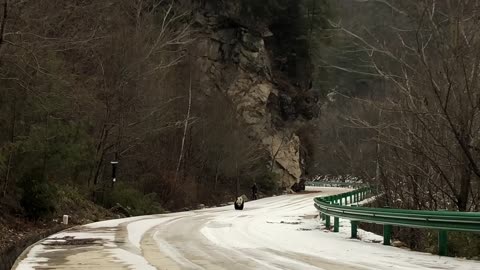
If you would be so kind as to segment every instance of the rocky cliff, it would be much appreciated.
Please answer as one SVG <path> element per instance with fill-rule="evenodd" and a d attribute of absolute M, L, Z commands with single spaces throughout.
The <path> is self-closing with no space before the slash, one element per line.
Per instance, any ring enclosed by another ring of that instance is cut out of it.
<path fill-rule="evenodd" d="M 211 0 L 209 1 L 192 1 L 198 7 L 193 15 L 193 27 L 196 32 L 196 39 L 191 49 L 194 59 L 194 65 L 202 71 L 201 88 L 205 95 L 214 95 L 221 92 L 226 93 L 236 107 L 239 117 L 248 125 L 250 136 L 260 141 L 274 162 L 273 171 L 281 176 L 282 187 L 289 187 L 298 180 L 302 173 L 301 157 L 300 153 L 301 143 L 296 131 L 301 123 L 317 116 L 319 108 L 317 99 L 310 88 L 310 64 L 305 54 L 306 46 L 304 41 L 290 37 L 291 40 L 285 40 L 285 27 L 278 27 L 279 23 L 288 25 L 288 19 L 281 16 L 263 17 L 254 16 L 249 1 L 231 0 L 227 1 Z M 283 10 L 286 15 L 291 13 Z"/>

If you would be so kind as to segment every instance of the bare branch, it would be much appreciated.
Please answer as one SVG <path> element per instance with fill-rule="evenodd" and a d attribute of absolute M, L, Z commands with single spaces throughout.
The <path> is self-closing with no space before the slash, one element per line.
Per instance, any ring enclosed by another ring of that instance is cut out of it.
<path fill-rule="evenodd" d="M 4 36 L 7 19 L 8 11 L 8 0 L 4 0 L 3 3 L 3 15 L 0 22 L 0 48 L 2 47 L 4 39 Z"/>

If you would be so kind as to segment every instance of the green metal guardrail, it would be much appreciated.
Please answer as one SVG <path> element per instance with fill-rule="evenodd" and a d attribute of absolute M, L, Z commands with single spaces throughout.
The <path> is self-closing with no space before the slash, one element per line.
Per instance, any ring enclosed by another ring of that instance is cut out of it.
<path fill-rule="evenodd" d="M 447 231 L 480 232 L 480 213 L 472 212 L 438 211 L 410 210 L 399 209 L 381 208 L 358 207 L 358 205 L 346 206 L 347 202 L 353 203 L 358 202 L 372 195 L 371 189 L 367 188 L 361 188 L 350 192 L 324 197 L 318 197 L 314 199 L 314 206 L 319 210 L 321 218 L 325 221 L 326 226 L 329 230 L 331 226 L 330 217 L 334 217 L 334 232 L 338 232 L 339 228 L 339 218 L 344 218 L 351 221 L 351 238 L 357 238 L 357 232 L 358 222 L 363 222 L 379 224 L 383 225 L 383 229 L 384 245 L 390 245 L 392 226 L 401 226 L 415 228 L 422 228 L 439 230 L 438 237 L 439 255 L 443 256 L 447 255 Z"/>
<path fill-rule="evenodd" d="M 319 181 L 306 181 L 305 184 L 305 186 L 310 186 L 329 187 L 358 187 L 366 185 L 362 183 L 348 182 L 339 182 Z"/>

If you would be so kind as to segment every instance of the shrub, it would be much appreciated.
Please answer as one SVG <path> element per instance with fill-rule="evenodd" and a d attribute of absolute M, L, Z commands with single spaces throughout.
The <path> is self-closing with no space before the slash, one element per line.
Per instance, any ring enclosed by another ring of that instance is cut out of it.
<path fill-rule="evenodd" d="M 56 215 L 60 217 L 65 214 L 69 214 L 71 223 L 82 223 L 91 221 L 95 222 L 113 217 L 113 216 L 110 212 L 89 200 L 87 197 L 88 192 L 80 190 L 78 187 L 67 185 L 58 185 L 57 188 L 58 201 L 56 209 Z"/>
<path fill-rule="evenodd" d="M 449 232 L 448 237 L 448 244 L 449 252 L 448 250 L 450 256 L 462 257 L 466 257 L 471 259 L 475 259 L 480 260 L 480 235 L 474 233 L 462 232 Z"/>
<path fill-rule="evenodd" d="M 107 195 L 106 202 L 107 207 L 114 207 L 117 203 L 124 207 L 128 208 L 131 215 L 136 215 L 157 214 L 163 212 L 161 205 L 157 202 L 157 194 L 153 193 L 145 194 L 145 195 L 135 188 L 120 184 L 116 186 L 114 190 Z"/>
<path fill-rule="evenodd" d="M 49 184 L 46 180 L 42 174 L 41 170 L 36 169 L 24 175 L 19 183 L 19 186 L 23 191 L 20 203 L 24 209 L 28 217 L 32 218 L 36 220 L 40 218 L 48 216 L 54 213 L 56 205 L 56 191 L 55 187 Z"/>

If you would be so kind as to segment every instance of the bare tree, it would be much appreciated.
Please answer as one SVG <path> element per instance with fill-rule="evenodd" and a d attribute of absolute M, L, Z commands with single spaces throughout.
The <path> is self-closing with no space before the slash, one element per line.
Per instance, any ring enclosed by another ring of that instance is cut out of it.
<path fill-rule="evenodd" d="M 383 30 L 356 32 L 344 27 L 340 24 L 332 23 L 341 33 L 352 38 L 370 57 L 369 73 L 386 81 L 387 98 L 382 101 L 364 100 L 366 104 L 370 104 L 384 113 L 380 124 L 353 116 L 350 120 L 357 126 L 372 129 L 377 133 L 375 140 L 385 146 L 382 151 L 382 164 L 380 169 L 388 179 L 389 190 L 401 190 L 408 193 L 411 207 L 426 208 L 451 208 L 450 201 L 460 210 L 465 211 L 474 207 L 472 197 L 479 197 L 472 190 L 473 183 L 478 183 L 480 176 L 478 160 L 478 149 L 480 125 L 479 113 L 480 105 L 479 70 L 480 56 L 479 21 L 470 19 L 478 16 L 479 7 L 476 2 L 458 0 L 441 2 L 426 1 L 404 1 L 400 3 L 389 1 L 383 1 L 397 14 L 396 18 L 389 21 Z M 393 200 L 400 195 L 390 192 Z"/>
<path fill-rule="evenodd" d="M 159 84 L 167 70 L 178 64 L 184 58 L 183 47 L 191 41 L 189 25 L 182 22 L 186 15 L 185 11 L 175 9 L 174 4 L 163 1 L 123 1 L 124 7 L 119 11 L 127 15 L 132 21 L 131 26 L 117 36 L 110 36 L 113 47 L 107 44 L 98 53 L 98 65 L 102 79 L 100 83 L 102 88 L 100 101 L 105 109 L 103 113 L 103 122 L 100 126 L 97 142 L 96 161 L 91 174 L 92 183 L 96 184 L 101 177 L 104 159 L 114 152 L 119 159 L 132 151 L 143 142 L 143 138 L 155 132 L 162 132 L 165 128 L 175 126 L 168 123 L 168 117 L 167 108 L 175 101 L 177 97 L 166 97 L 161 92 L 167 89 L 159 89 Z M 158 26 L 152 22 L 161 16 L 161 22 Z M 147 125 L 151 125 L 149 130 L 142 129 Z"/>

